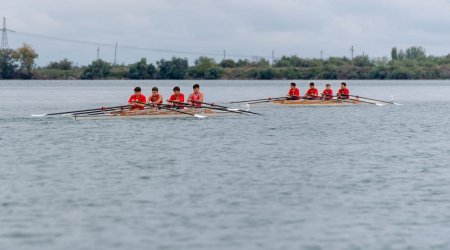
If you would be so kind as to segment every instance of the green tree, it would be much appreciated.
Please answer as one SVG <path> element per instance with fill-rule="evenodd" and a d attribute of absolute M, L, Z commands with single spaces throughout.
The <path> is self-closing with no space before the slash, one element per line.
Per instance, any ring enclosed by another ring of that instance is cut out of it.
<path fill-rule="evenodd" d="M 265 68 L 267 69 L 263 69 L 258 72 L 258 77 L 259 79 L 268 80 L 275 78 L 276 73 L 274 69 L 270 68 Z"/>
<path fill-rule="evenodd" d="M 38 55 L 33 48 L 29 45 L 25 43 L 21 47 L 17 49 L 17 56 L 20 63 L 19 74 L 20 72 L 21 78 L 30 79 L 32 76 L 32 71 L 35 65 L 35 59 L 38 58 Z"/>
<path fill-rule="evenodd" d="M 52 69 L 67 70 L 71 70 L 73 67 L 74 63 L 66 58 L 58 62 L 50 62 L 47 67 L 48 68 Z"/>
<path fill-rule="evenodd" d="M 111 64 L 100 59 L 98 59 L 94 61 L 89 65 L 84 70 L 81 75 L 81 79 L 102 79 L 109 76 L 111 72 L 112 67 Z"/>
<path fill-rule="evenodd" d="M 361 67 L 369 67 L 373 66 L 373 63 L 372 63 L 367 55 L 363 55 L 365 56 L 357 56 L 353 58 L 353 62 L 354 66 Z"/>
<path fill-rule="evenodd" d="M 222 60 L 220 64 L 221 67 L 226 68 L 232 68 L 236 67 L 236 62 L 234 60 L 230 59 L 224 59 L 226 60 Z"/>
<path fill-rule="evenodd" d="M 239 59 L 236 63 L 236 66 L 239 67 L 246 67 L 250 65 L 250 63 L 247 59 L 241 60 L 243 59 Z"/>
<path fill-rule="evenodd" d="M 219 69 L 213 58 L 203 57 L 201 57 L 196 60 L 195 61 L 195 65 L 189 69 L 189 75 L 196 79 L 216 79 L 220 78 L 221 73 L 221 69 Z"/>
<path fill-rule="evenodd" d="M 421 47 L 413 47 L 406 49 L 406 58 L 409 59 L 424 59 L 426 56 L 425 49 Z"/>
<path fill-rule="evenodd" d="M 157 75 L 157 70 L 155 66 L 156 65 L 154 65 L 151 63 L 150 63 L 147 68 L 147 74 L 148 74 L 150 79 L 155 79 L 156 73 Z"/>
<path fill-rule="evenodd" d="M 152 64 L 153 68 L 149 68 L 149 66 L 145 58 L 142 58 L 140 61 L 130 66 L 128 74 L 128 78 L 133 79 L 152 79 L 153 77 L 154 71 L 151 70 L 155 68 L 154 67 Z"/>
<path fill-rule="evenodd" d="M 220 68 L 216 67 L 211 67 L 210 69 L 209 67 L 205 73 L 204 79 L 220 79 L 222 74 L 222 70 Z"/>
<path fill-rule="evenodd" d="M 17 54 L 14 50 L 10 49 L 0 49 L 0 75 L 1 79 L 11 79 L 14 77 L 15 73 L 19 66 L 17 62 Z"/>
<path fill-rule="evenodd" d="M 397 48 L 395 47 L 393 47 L 391 51 L 391 60 L 397 60 L 399 59 L 398 56 Z"/>
<path fill-rule="evenodd" d="M 250 64 L 254 67 L 262 67 L 267 68 L 265 67 L 270 67 L 270 63 L 267 59 L 263 58 L 260 58 L 255 61 Z"/>
<path fill-rule="evenodd" d="M 159 75 L 161 79 L 184 79 L 188 69 L 188 62 L 187 58 L 181 58 L 173 57 L 170 61 L 163 59 L 159 61 L 157 61 L 157 65 L 159 69 Z"/>
<path fill-rule="evenodd" d="M 401 49 L 398 53 L 398 60 L 404 60 L 406 56 L 404 51 L 402 50 Z"/>

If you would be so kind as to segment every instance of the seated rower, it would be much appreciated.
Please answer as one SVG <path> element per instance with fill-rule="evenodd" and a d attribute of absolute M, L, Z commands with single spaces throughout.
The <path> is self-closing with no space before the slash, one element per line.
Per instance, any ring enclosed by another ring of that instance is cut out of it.
<path fill-rule="evenodd" d="M 333 89 L 332 91 L 331 86 L 330 84 L 326 84 L 326 89 L 323 90 L 322 94 L 322 98 L 326 100 L 331 100 L 333 97 Z"/>
<path fill-rule="evenodd" d="M 340 99 L 349 99 L 349 97 L 350 93 L 348 88 L 346 87 L 346 83 L 344 82 L 341 83 L 341 87 L 338 91 L 337 94 L 337 98 Z"/>
<path fill-rule="evenodd" d="M 290 89 L 287 96 L 287 100 L 296 100 L 300 99 L 300 92 L 298 88 L 297 88 L 295 83 L 293 82 L 291 82 L 290 87 Z"/>
<path fill-rule="evenodd" d="M 172 103 L 172 106 L 177 109 L 184 109 L 184 105 L 181 103 L 184 103 L 184 94 L 180 92 L 180 88 L 177 86 L 173 88 L 173 93 L 167 101 L 167 102 Z"/>
<path fill-rule="evenodd" d="M 189 95 L 188 100 L 188 101 L 192 106 L 197 107 L 201 107 L 202 105 L 204 96 L 202 92 L 199 90 L 200 88 L 199 84 L 194 84 L 193 87 L 193 92 Z"/>
<path fill-rule="evenodd" d="M 305 95 L 305 99 L 314 100 L 314 99 L 318 99 L 319 97 L 318 89 L 316 88 L 315 87 L 313 82 L 310 82 L 309 87 L 310 85 L 310 87 L 306 93 Z"/>
<path fill-rule="evenodd" d="M 155 108 L 159 107 L 163 102 L 163 97 L 160 93 L 159 95 L 159 91 L 157 87 L 153 87 L 151 96 L 148 97 L 148 99 L 147 103 L 149 104 L 153 104 L 152 107 Z"/>
<path fill-rule="evenodd" d="M 140 87 L 136 87 L 134 90 L 135 94 L 134 94 L 129 98 L 128 103 L 129 105 L 133 105 L 132 106 L 131 110 L 133 111 L 144 110 L 145 108 L 146 98 L 145 96 L 141 94 L 141 89 Z"/>

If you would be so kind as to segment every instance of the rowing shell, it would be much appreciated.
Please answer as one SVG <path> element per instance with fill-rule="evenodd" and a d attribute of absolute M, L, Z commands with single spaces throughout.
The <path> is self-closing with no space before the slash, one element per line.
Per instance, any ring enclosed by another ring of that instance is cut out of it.
<path fill-rule="evenodd" d="M 83 115 L 74 115 L 72 116 L 74 120 L 92 120 L 115 119 L 148 119 L 171 118 L 193 118 L 195 113 L 196 114 L 207 116 L 221 116 L 236 115 L 236 113 L 224 112 L 220 111 L 204 110 L 184 109 L 180 111 L 190 114 L 179 113 L 175 111 L 163 110 L 148 110 L 132 112 L 107 112 L 99 114 Z"/>
<path fill-rule="evenodd" d="M 311 100 L 301 99 L 299 100 L 276 100 L 272 101 L 272 103 L 280 105 L 295 106 L 306 106 L 310 107 L 325 106 L 348 106 L 366 104 L 358 100 Z"/>

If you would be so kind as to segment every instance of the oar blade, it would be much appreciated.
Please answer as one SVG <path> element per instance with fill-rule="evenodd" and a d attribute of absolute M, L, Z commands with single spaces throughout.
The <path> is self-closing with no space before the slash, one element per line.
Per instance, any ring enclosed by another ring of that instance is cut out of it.
<path fill-rule="evenodd" d="M 47 116 L 47 114 L 32 114 L 31 117 L 42 117 Z"/>
<path fill-rule="evenodd" d="M 194 114 L 195 117 L 200 119 L 207 118 L 207 116 L 198 114 Z"/>

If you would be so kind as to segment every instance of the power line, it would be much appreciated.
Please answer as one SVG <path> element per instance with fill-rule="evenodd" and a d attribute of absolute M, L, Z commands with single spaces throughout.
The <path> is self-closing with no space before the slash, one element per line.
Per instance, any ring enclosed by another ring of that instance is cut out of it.
<path fill-rule="evenodd" d="M 148 51 L 164 53 L 181 54 L 203 56 L 208 56 L 221 57 L 224 55 L 221 53 L 192 51 L 171 50 L 167 49 L 151 48 L 135 46 L 125 45 L 118 45 L 111 43 L 103 43 L 88 41 L 72 39 L 58 37 L 39 34 L 17 31 L 14 32 L 19 35 L 35 37 L 45 39 L 57 41 L 66 42 L 96 46 L 112 47 L 117 48 L 135 50 Z M 226 57 L 243 58 L 250 58 L 250 59 L 255 57 L 255 55 L 230 54 L 227 54 Z M 264 58 L 270 58 L 270 56 L 257 56 Z"/>

